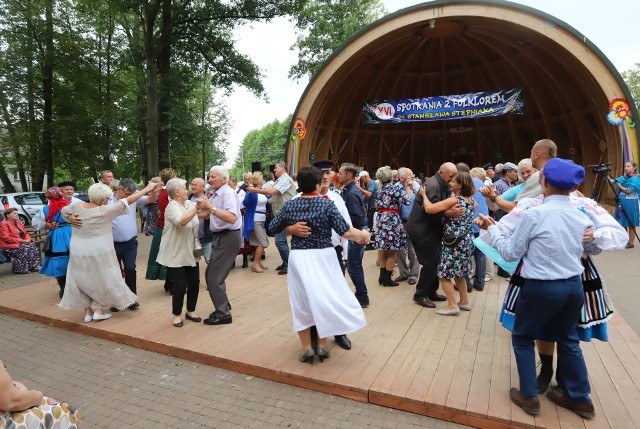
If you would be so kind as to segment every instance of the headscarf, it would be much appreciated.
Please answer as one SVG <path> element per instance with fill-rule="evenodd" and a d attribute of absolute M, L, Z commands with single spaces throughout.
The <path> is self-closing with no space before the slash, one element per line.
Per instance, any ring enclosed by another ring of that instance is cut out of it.
<path fill-rule="evenodd" d="M 49 209 L 47 217 L 48 222 L 53 222 L 53 217 L 60 212 L 62 208 L 68 205 L 68 200 L 64 199 L 60 187 L 54 186 L 47 189 L 46 195 L 49 200 Z"/>
<path fill-rule="evenodd" d="M 630 176 L 628 176 L 624 175 L 615 179 L 619 184 L 626 188 L 628 188 L 633 189 L 636 193 L 640 193 L 640 179 L 634 175 Z"/>

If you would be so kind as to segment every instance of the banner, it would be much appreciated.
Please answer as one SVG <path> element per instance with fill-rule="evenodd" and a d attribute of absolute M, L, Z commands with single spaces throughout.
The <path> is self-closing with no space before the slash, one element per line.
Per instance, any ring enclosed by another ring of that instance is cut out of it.
<path fill-rule="evenodd" d="M 363 107 L 363 123 L 392 123 L 460 119 L 497 116 L 507 114 L 522 114 L 523 108 L 522 89 L 511 89 L 492 92 L 485 92 L 414 99 L 365 101 Z"/>

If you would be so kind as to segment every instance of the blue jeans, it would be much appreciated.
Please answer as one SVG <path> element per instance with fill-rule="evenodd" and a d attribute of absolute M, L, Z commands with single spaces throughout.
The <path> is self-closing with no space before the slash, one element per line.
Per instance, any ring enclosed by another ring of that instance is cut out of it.
<path fill-rule="evenodd" d="M 284 230 L 275 235 L 275 244 L 278 250 L 280 255 L 283 262 L 283 269 L 287 269 L 288 267 L 289 249 L 287 237 L 286 232 L 285 234 Z"/>
<path fill-rule="evenodd" d="M 362 261 L 364 253 L 364 246 L 360 245 L 354 241 L 349 241 L 347 255 L 347 270 L 356 289 L 355 294 L 356 297 L 361 304 L 369 303 L 369 299 L 363 270 Z"/>
<path fill-rule="evenodd" d="M 534 345 L 534 338 L 551 338 L 557 342 L 558 364 L 558 375 L 568 397 L 574 402 L 583 404 L 589 402 L 590 387 L 585 363 L 580 349 L 577 324 L 584 301 L 584 292 L 580 275 L 567 279 L 546 281 L 526 279 L 518 301 L 512 337 L 512 343 L 520 380 L 520 391 L 524 398 L 538 397 L 536 378 L 536 359 Z"/>

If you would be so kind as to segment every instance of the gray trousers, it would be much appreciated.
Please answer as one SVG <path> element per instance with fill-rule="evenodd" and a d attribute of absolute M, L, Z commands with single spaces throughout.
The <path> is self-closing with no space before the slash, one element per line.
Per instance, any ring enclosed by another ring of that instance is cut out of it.
<path fill-rule="evenodd" d="M 238 251 L 241 246 L 241 230 L 233 231 L 213 233 L 212 248 L 210 260 L 205 272 L 207 287 L 211 300 L 215 308 L 215 313 L 219 319 L 226 319 L 231 317 L 228 298 L 226 292 L 226 279 L 233 267 Z"/>
<path fill-rule="evenodd" d="M 407 251 L 401 248 L 397 254 L 397 263 L 399 271 L 399 276 L 405 278 L 410 279 L 417 280 L 420 272 L 420 266 L 414 249 L 411 240 L 407 237 Z M 407 266 L 407 256 L 410 263 Z M 403 227 L 405 227 L 407 223 L 403 222 Z"/>

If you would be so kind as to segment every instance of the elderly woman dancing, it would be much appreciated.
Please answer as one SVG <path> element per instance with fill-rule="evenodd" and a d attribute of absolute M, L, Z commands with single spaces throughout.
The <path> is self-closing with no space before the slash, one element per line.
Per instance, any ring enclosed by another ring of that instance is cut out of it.
<path fill-rule="evenodd" d="M 201 318 L 194 314 L 197 302 L 199 289 L 199 265 L 194 255 L 195 241 L 199 232 L 199 222 L 196 205 L 188 199 L 188 192 L 186 186 L 186 180 L 179 178 L 173 178 L 168 181 L 166 188 L 170 200 L 164 212 L 165 223 L 157 259 L 158 263 L 167 267 L 167 276 L 172 285 L 172 304 L 173 326 L 179 328 L 184 325 L 181 317 L 185 291 L 187 295 L 187 306 L 186 319 L 197 323 L 201 322 Z"/>
<path fill-rule="evenodd" d="M 375 220 L 375 248 L 381 251 L 379 284 L 385 286 L 396 286 L 400 284 L 392 280 L 392 274 L 396 261 L 396 257 L 399 249 L 406 247 L 407 234 L 400 217 L 400 209 L 402 205 L 409 206 L 413 198 L 413 191 L 410 181 L 405 181 L 402 185 L 405 191 L 398 185 L 392 183 L 393 173 L 389 166 L 378 168 L 376 177 L 382 185 L 376 199 L 376 206 L 378 214 Z"/>
<path fill-rule="evenodd" d="M 123 279 L 113 246 L 112 220 L 117 216 L 127 213 L 129 209 L 129 203 L 135 201 L 156 187 L 155 183 L 150 183 L 142 190 L 135 193 L 112 204 L 108 202 L 112 194 L 109 187 L 101 183 L 97 183 L 88 188 L 89 202 L 77 202 L 62 209 L 62 215 L 67 222 L 72 215 L 78 215 L 82 221 L 82 227 L 73 230 L 70 245 L 70 255 L 64 295 L 59 306 L 65 310 L 84 309 L 85 313 L 84 319 L 86 323 L 93 321 L 106 320 L 112 315 L 104 312 L 104 308 L 114 307 L 120 310 L 128 307 L 136 302 L 136 295 L 130 291 Z"/>
<path fill-rule="evenodd" d="M 361 231 L 349 226 L 340 214 L 336 206 L 332 201 L 322 198 L 318 193 L 322 179 L 322 173 L 317 167 L 302 167 L 297 176 L 299 188 L 302 192 L 301 197 L 286 202 L 280 212 L 272 219 L 269 229 L 271 233 L 278 233 L 288 226 L 301 222 L 306 222 L 311 234 L 307 237 L 293 236 L 288 269 L 288 286 L 293 318 L 293 329 L 298 333 L 302 345 L 303 353 L 298 359 L 302 362 L 312 363 L 317 353 L 321 362 L 330 355 L 327 349 L 327 337 L 351 333 L 363 327 L 366 323 L 362 308 L 346 282 L 341 270 L 331 241 L 332 229 L 347 239 L 365 243 L 369 241 L 370 235 L 368 231 Z M 310 329 L 314 324 L 317 328 L 319 338 L 317 351 L 312 348 Z"/>
<path fill-rule="evenodd" d="M 262 194 L 246 192 L 243 202 L 246 211 L 245 214 L 243 228 L 243 235 L 245 240 L 249 240 L 250 245 L 255 247 L 255 253 L 252 267 L 252 271 L 258 273 L 263 273 L 268 267 L 262 263 L 262 257 L 264 250 L 269 244 L 269 242 L 265 226 L 266 221 L 268 197 Z M 263 176 L 261 172 L 254 172 L 251 176 L 250 181 L 250 185 L 259 189 L 264 182 Z"/>
<path fill-rule="evenodd" d="M 41 261 L 39 252 L 19 218 L 18 213 L 16 208 L 10 208 L 5 211 L 6 219 L 0 223 L 0 249 L 5 249 L 12 259 L 12 271 L 17 274 L 23 274 L 40 270 Z"/>

